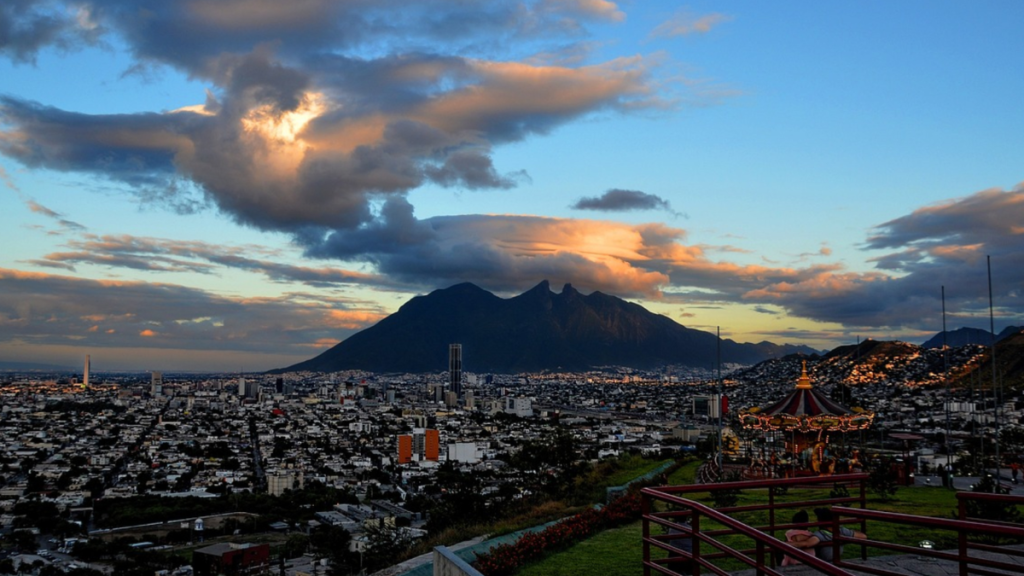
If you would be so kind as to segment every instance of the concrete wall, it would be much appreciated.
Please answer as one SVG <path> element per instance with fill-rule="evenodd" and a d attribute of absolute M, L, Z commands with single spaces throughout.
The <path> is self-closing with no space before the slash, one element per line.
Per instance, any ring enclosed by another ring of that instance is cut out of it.
<path fill-rule="evenodd" d="M 434 547 L 433 558 L 433 576 L 482 576 L 482 574 L 450 550 L 443 546 Z"/>

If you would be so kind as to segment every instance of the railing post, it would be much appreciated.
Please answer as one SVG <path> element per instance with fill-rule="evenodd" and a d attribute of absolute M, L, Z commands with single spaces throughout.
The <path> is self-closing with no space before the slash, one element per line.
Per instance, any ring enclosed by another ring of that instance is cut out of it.
<path fill-rule="evenodd" d="M 768 491 L 769 495 L 769 522 L 770 534 L 774 537 L 776 536 L 775 523 L 776 523 L 775 506 L 775 487 L 771 486 Z M 776 567 L 775 555 L 773 552 L 770 556 L 770 564 L 772 568 Z"/>
<path fill-rule="evenodd" d="M 860 489 L 859 490 L 859 503 L 862 510 L 866 509 L 866 488 L 867 478 L 861 478 L 859 482 Z M 867 560 L 867 546 L 861 545 L 861 560 Z M 866 519 L 861 519 L 860 530 L 863 534 L 867 534 Z"/>
<path fill-rule="evenodd" d="M 765 558 L 765 549 L 764 542 L 760 540 L 756 540 L 756 558 L 757 562 L 756 571 L 756 576 L 764 576 Z"/>
<path fill-rule="evenodd" d="M 833 564 L 841 563 L 842 559 L 841 546 L 838 538 L 841 537 L 840 527 L 841 527 L 839 515 L 833 511 L 832 518 L 832 524 L 830 528 L 832 532 L 832 540 L 831 544 L 833 552 L 832 554 Z"/>
<path fill-rule="evenodd" d="M 643 560 L 643 576 L 651 576 L 651 572 L 648 563 L 651 560 L 649 539 L 650 535 L 650 523 L 648 517 L 651 510 L 651 496 L 645 493 L 641 493 L 642 501 L 642 538 Z"/>
<path fill-rule="evenodd" d="M 967 535 L 962 526 L 957 529 L 958 535 L 958 550 L 959 576 L 968 576 L 968 564 Z M 959 520 L 963 521 L 967 519 L 967 513 L 966 498 L 959 497 L 958 493 L 958 512 Z"/>
<path fill-rule="evenodd" d="M 700 514 L 696 509 L 692 509 L 691 533 L 692 550 L 691 576 L 700 576 L 701 568 L 700 560 L 701 540 L 697 536 L 700 531 Z"/>

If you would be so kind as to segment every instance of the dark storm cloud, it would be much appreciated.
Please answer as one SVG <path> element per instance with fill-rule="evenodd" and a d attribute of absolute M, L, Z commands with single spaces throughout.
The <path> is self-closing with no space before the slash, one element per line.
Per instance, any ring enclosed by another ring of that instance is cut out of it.
<path fill-rule="evenodd" d="M 30 0 L 4 0 L 0 5 L 0 55 L 6 55 L 16 62 L 34 62 L 37 53 L 44 47 L 53 46 L 64 49 L 68 49 L 80 44 L 94 42 L 101 31 L 90 19 L 89 11 L 83 7 L 65 6 L 63 2 L 42 2 Z"/>
<path fill-rule="evenodd" d="M 281 54 L 294 60 L 334 51 L 355 51 L 403 53 L 413 51 L 424 45 L 444 44 L 452 53 L 502 51 L 515 41 L 528 43 L 531 39 L 581 34 L 581 20 L 603 19 L 601 14 L 585 10 L 552 10 L 551 2 L 467 2 L 460 0 L 434 0 L 427 2 L 410 2 L 403 0 L 300 0 L 289 2 L 273 0 L 195 0 L 188 2 L 167 2 L 163 0 L 105 0 L 101 2 L 85 2 L 96 16 L 124 37 L 139 59 L 167 63 L 199 76 L 213 74 L 212 62 L 219 54 L 248 52 L 255 45 L 273 41 Z"/>
<path fill-rule="evenodd" d="M 448 156 L 442 166 L 425 166 L 425 176 L 437 184 L 450 187 L 459 186 L 469 189 L 494 188 L 510 188 L 515 186 L 516 182 L 512 176 L 503 176 L 498 174 L 493 165 L 490 157 L 478 151 L 470 150 L 462 150 Z"/>
<path fill-rule="evenodd" d="M 670 203 L 656 195 L 645 193 L 640 191 L 619 189 L 611 189 L 598 197 L 586 197 L 577 201 L 571 208 L 579 210 L 590 210 L 616 212 L 638 210 L 662 210 L 677 215 L 679 214 L 672 210 Z"/>
<path fill-rule="evenodd" d="M 198 118 L 191 114 L 88 115 L 68 112 L 6 96 L 0 96 L 0 127 L 17 127 L 0 133 L 0 152 L 28 166 L 70 171 L 92 172 L 139 185 L 149 185 L 174 171 L 174 151 L 186 143 L 181 134 Z"/>
<path fill-rule="evenodd" d="M 84 280 L 70 277 L 0 269 L 0 343 L 65 344 L 93 347 L 155 347 L 200 350 L 244 350 L 261 352 L 310 354 L 310 344 L 321 341 L 336 343 L 337 339 L 375 322 L 384 316 L 380 310 L 358 302 L 294 294 L 272 298 L 233 299 L 190 288 L 167 284 Z"/>

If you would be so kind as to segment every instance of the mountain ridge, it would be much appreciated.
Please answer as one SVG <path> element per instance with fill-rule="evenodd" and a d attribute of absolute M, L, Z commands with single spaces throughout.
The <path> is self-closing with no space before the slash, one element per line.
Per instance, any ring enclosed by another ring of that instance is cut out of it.
<path fill-rule="evenodd" d="M 674 365 L 714 368 L 718 343 L 716 335 L 686 327 L 668 317 L 648 311 L 640 305 L 597 291 L 585 295 L 566 283 L 559 294 L 552 292 L 546 279 L 529 290 L 511 298 L 501 298 L 473 284 L 462 283 L 411 298 L 393 314 L 342 341 L 317 357 L 270 373 L 298 371 L 329 372 L 356 368 L 375 372 L 438 372 L 446 370 L 449 343 L 462 343 L 464 363 L 467 371 L 510 373 L 549 370 L 580 370 L 611 365 L 640 368 Z M 764 342 L 753 344 L 724 339 L 720 342 L 723 363 L 750 364 L 793 353 L 818 353 L 810 347 Z"/>

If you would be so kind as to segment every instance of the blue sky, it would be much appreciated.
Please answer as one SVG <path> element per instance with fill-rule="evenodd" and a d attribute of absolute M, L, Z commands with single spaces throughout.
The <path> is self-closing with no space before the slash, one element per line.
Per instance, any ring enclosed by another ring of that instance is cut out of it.
<path fill-rule="evenodd" d="M 1021 294 L 1024 278 L 1024 60 L 1015 40 L 1024 10 L 1019 2 L 784 3 L 545 0 L 509 2 L 302 0 L 286 5 L 268 0 L 14 2 L 0 6 L 0 266 L 0 359 L 76 364 L 88 352 L 99 369 L 265 369 L 303 360 L 391 313 L 412 296 L 466 280 L 508 297 L 544 281 L 620 295 L 681 322 L 741 341 L 803 342 L 823 349 L 867 337 L 922 341 L 941 328 L 940 286 L 946 287 L 950 326 L 988 327 L 985 256 L 992 256 L 997 329 L 1024 323 Z"/>

